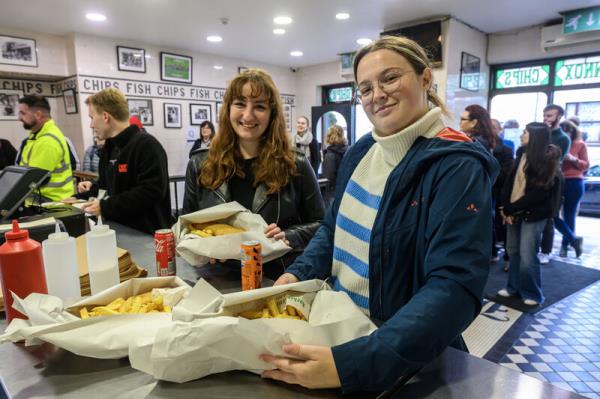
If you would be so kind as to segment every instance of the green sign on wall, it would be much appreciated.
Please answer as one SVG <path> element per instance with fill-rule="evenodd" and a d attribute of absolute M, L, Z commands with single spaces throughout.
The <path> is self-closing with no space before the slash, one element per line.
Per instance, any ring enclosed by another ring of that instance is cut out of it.
<path fill-rule="evenodd" d="M 556 62 L 555 83 L 554 81 L 555 86 L 564 86 L 580 84 L 600 83 L 600 57 L 587 57 L 589 58 L 584 58 L 560 60 Z"/>
<path fill-rule="evenodd" d="M 570 34 L 588 31 L 600 30 L 600 5 L 599 7 L 595 7 L 565 12 L 563 14 L 563 34 Z"/>
<path fill-rule="evenodd" d="M 519 68 L 505 69 L 496 70 L 496 74 L 495 89 L 503 89 L 521 87 L 549 85 L 549 73 L 550 65 L 538 65 L 540 66 L 535 66 Z"/>

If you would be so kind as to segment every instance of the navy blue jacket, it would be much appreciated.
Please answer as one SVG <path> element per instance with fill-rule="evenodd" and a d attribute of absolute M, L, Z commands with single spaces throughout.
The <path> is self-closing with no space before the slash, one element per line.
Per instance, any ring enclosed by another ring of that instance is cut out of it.
<path fill-rule="evenodd" d="M 383 321 L 383 325 L 373 334 L 331 348 L 344 393 L 360 390 L 379 391 L 387 389 L 402 375 L 424 366 L 437 356 L 449 345 L 466 349 L 460 335 L 480 312 L 483 292 L 489 271 L 492 225 L 491 189 L 500 167 L 487 149 L 478 143 L 458 142 L 439 138 L 427 139 L 421 137 L 417 139 L 400 164 L 395 167 L 388 178 L 371 234 L 369 252 L 369 308 L 371 317 Z M 350 147 L 340 167 L 336 184 L 336 197 L 321 226 L 301 256 L 286 270 L 302 280 L 315 278 L 326 279 L 331 276 L 335 223 L 344 189 L 355 168 L 374 142 L 370 133 Z"/>

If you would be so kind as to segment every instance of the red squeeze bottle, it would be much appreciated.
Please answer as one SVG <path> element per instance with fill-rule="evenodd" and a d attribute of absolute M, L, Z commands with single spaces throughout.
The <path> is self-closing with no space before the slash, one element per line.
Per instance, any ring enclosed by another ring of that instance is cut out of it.
<path fill-rule="evenodd" d="M 5 308 L 7 316 L 7 322 L 10 323 L 13 318 L 28 319 L 24 315 L 12 308 L 13 300 L 11 291 L 21 298 L 25 298 L 31 293 L 35 292 L 44 294 L 48 293 L 44 269 L 41 244 L 34 240 L 29 238 L 29 234 L 27 230 L 20 230 L 17 220 L 13 220 L 12 225 L 13 229 L 5 233 L 5 242 L 0 248 L 0 281 L 1 282 Z"/>

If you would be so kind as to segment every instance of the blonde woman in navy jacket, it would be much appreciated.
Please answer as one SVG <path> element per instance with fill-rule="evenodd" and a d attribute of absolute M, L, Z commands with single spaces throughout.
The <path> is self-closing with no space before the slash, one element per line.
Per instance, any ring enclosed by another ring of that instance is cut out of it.
<path fill-rule="evenodd" d="M 336 183 L 335 199 L 318 231 L 306 249 L 275 283 L 280 284 L 315 278 L 330 279 L 335 290 L 346 292 L 363 312 L 385 323 L 374 333 L 331 348 L 298 344 L 284 345 L 283 351 L 295 359 L 264 354 L 260 357 L 275 368 L 264 371 L 262 376 L 312 388 L 341 387 L 344 393 L 355 391 L 381 391 L 390 388 L 398 378 L 414 372 L 434 359 L 448 346 L 466 349 L 460 335 L 481 310 L 483 289 L 488 275 L 491 241 L 491 188 L 499 168 L 489 151 L 463 134 L 445 127 L 442 117 L 445 107 L 432 90 L 432 71 L 424 51 L 414 41 L 397 37 L 384 37 L 361 49 L 355 57 L 354 70 L 363 108 L 374 127 L 373 133 L 365 136 L 349 149 L 341 165 Z"/>

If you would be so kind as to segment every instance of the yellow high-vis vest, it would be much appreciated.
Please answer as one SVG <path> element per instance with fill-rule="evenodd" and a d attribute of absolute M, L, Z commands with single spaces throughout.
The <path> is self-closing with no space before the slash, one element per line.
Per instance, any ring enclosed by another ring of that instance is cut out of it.
<path fill-rule="evenodd" d="M 31 132 L 23 149 L 20 164 L 22 166 L 41 168 L 47 170 L 51 173 L 49 182 L 40 188 L 40 192 L 42 197 L 42 201 L 58 201 L 70 197 L 74 195 L 74 179 L 72 175 L 68 145 L 63 134 L 56 125 L 54 121 L 51 119 L 44 124 L 39 132 L 35 133 Z M 33 195 L 34 197 L 38 194 L 34 191 Z"/>

